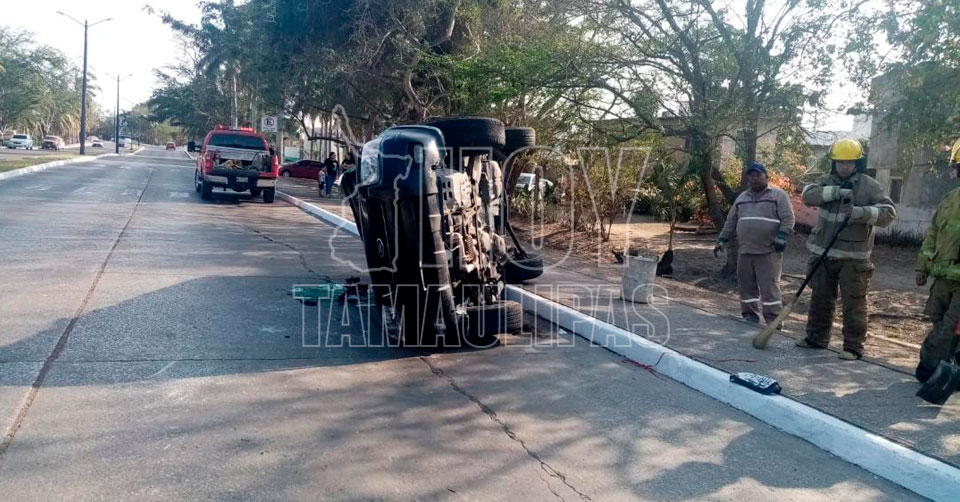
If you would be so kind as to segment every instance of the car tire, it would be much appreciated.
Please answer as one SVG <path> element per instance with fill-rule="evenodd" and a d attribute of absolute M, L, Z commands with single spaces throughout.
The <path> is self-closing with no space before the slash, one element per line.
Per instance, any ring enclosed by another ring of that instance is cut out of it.
<path fill-rule="evenodd" d="M 202 192 L 201 191 L 201 187 L 199 179 L 199 175 L 197 171 L 195 171 L 195 177 L 194 181 L 195 191 L 198 193 Z"/>
<path fill-rule="evenodd" d="M 262 191 L 262 198 L 264 203 L 273 203 L 275 200 L 276 192 L 276 188 L 267 188 Z"/>
<path fill-rule="evenodd" d="M 210 200 L 212 197 L 212 185 L 210 184 L 204 179 L 200 176 L 200 196 L 202 200 Z"/>
<path fill-rule="evenodd" d="M 512 256 L 504 263 L 503 270 L 504 281 L 508 284 L 517 284 L 537 278 L 543 274 L 543 261 L 541 256 L 532 254 L 523 259 Z"/>
<path fill-rule="evenodd" d="M 497 343 L 496 334 L 517 333 L 522 329 L 523 319 L 523 311 L 521 306 L 517 301 L 505 300 L 493 304 L 465 307 L 466 317 L 465 344 L 477 348 L 489 348 Z"/>
<path fill-rule="evenodd" d="M 250 192 L 252 197 L 258 197 L 262 195 L 263 190 L 259 188 L 254 188 L 250 190 Z"/>
<path fill-rule="evenodd" d="M 508 155 L 521 148 L 535 146 L 536 144 L 536 132 L 533 128 L 525 127 L 513 127 L 505 129 L 505 140 L 504 153 Z"/>
<path fill-rule="evenodd" d="M 455 118 L 441 118 L 428 121 L 424 125 L 435 127 L 443 133 L 446 146 L 451 147 L 487 147 L 502 149 L 506 143 L 504 124 L 497 119 L 482 117 L 457 117 Z"/>
<path fill-rule="evenodd" d="M 291 175 L 289 171 L 284 171 L 280 174 L 284 177 L 285 177 L 289 178 Z"/>

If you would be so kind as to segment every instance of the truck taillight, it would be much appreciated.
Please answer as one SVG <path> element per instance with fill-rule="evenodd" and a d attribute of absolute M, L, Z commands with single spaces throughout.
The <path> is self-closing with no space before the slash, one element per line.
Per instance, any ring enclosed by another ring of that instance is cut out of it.
<path fill-rule="evenodd" d="M 210 171 L 213 167 L 213 156 L 209 154 L 208 154 L 204 156 L 203 161 L 203 168 L 205 172 L 206 172 Z"/>
<path fill-rule="evenodd" d="M 272 171 L 276 174 L 279 170 L 279 160 L 278 156 L 273 156 L 272 159 Z"/>

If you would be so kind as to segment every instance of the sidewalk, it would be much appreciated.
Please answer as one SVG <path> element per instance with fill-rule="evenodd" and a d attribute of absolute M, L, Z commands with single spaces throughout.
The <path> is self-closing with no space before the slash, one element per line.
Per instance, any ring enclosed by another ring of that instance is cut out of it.
<path fill-rule="evenodd" d="M 838 360 L 835 345 L 828 351 L 794 348 L 794 339 L 801 336 L 804 319 L 794 316 L 783 335 L 775 336 L 766 351 L 755 350 L 750 343 L 757 329 L 733 316 L 740 312 L 737 300 L 674 281 L 657 279 L 660 289 L 658 301 L 651 305 L 635 304 L 619 300 L 619 268 L 575 261 L 572 257 L 564 262 L 562 253 L 544 249 L 544 262 L 548 267 L 543 276 L 522 286 L 527 290 L 657 342 L 685 355 L 728 373 L 747 371 L 770 376 L 780 381 L 785 396 L 956 467 L 960 467 L 960 398 L 953 398 L 944 407 L 931 406 L 913 395 L 919 387 L 912 374 L 917 358 L 903 356 L 904 350 L 881 340 L 868 341 L 867 359 L 849 362 Z M 338 199 L 317 198 L 316 181 L 283 179 L 280 186 L 282 190 L 352 221 L 349 208 Z"/>

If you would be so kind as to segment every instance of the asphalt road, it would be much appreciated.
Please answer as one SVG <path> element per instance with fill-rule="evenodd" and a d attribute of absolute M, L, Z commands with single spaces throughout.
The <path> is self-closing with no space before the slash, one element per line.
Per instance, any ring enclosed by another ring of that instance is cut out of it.
<path fill-rule="evenodd" d="M 248 196 L 219 195 L 215 202 L 202 202 L 193 190 L 191 164 L 184 153 L 149 148 L 139 154 L 63 167 L 0 182 L 0 434 L 0 499 L 13 501 L 54 500 L 785 500 L 914 500 L 914 495 L 698 393 L 625 362 L 605 350 L 589 346 L 541 322 L 532 334 L 505 337 L 503 345 L 487 350 L 428 353 L 384 347 L 313 347 L 317 308 L 303 306 L 287 294 L 293 284 L 340 282 L 356 273 L 330 255 L 363 256 L 357 241 L 283 203 L 265 204 Z M 343 327 L 343 312 L 356 312 L 357 306 L 335 304 L 333 332 L 353 342 L 363 339 L 360 318 Z"/>

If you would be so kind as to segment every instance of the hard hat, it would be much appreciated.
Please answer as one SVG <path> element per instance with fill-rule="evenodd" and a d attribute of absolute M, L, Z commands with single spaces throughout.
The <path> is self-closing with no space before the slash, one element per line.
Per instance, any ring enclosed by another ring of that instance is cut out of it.
<path fill-rule="evenodd" d="M 862 147 L 858 141 L 848 138 L 844 138 L 835 142 L 831 148 L 830 153 L 831 159 L 835 161 L 854 161 L 862 159 L 864 157 Z"/>
<path fill-rule="evenodd" d="M 950 164 L 960 164 L 960 139 L 957 139 L 952 148 L 950 158 Z"/>

